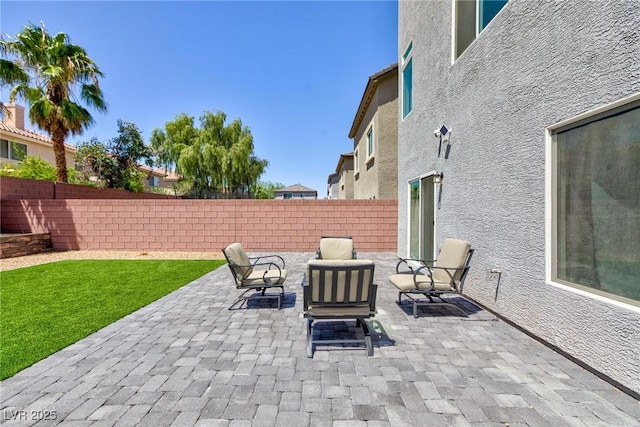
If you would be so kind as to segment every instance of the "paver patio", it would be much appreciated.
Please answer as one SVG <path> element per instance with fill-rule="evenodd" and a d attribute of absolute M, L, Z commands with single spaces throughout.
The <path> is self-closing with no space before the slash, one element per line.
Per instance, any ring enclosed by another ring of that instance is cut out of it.
<path fill-rule="evenodd" d="M 606 382 L 485 311 L 476 309 L 468 319 L 445 307 L 434 308 L 413 319 L 409 302 L 397 305 L 397 294 L 385 280 L 395 269 L 396 255 L 388 253 L 362 253 L 358 256 L 376 261 L 377 305 L 379 312 L 370 322 L 376 354 L 370 358 L 362 348 L 317 347 L 313 360 L 307 357 L 300 284 L 307 261 L 313 253 L 285 253 L 289 276 L 282 310 L 271 308 L 275 301 L 263 301 L 249 309 L 226 310 L 239 294 L 233 287 L 229 269 L 224 266 L 2 382 L 0 404 L 3 425 L 39 425 L 176 426 L 303 426 L 308 425 L 365 426 L 526 425 L 531 426 L 640 425 L 640 403 Z M 351 321 L 336 326 L 342 333 L 351 330 Z M 323 333 L 331 334 L 335 330 L 327 325 Z"/>

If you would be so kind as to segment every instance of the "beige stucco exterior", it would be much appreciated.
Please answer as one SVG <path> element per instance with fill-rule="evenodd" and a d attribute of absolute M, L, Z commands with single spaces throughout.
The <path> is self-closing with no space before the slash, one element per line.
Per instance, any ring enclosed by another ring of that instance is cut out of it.
<path fill-rule="evenodd" d="M 338 189 L 338 199 L 353 199 L 354 167 L 354 153 L 341 154 L 336 170 L 336 172 L 339 176 Z"/>
<path fill-rule="evenodd" d="M 349 136 L 354 142 L 354 154 L 353 199 L 397 199 L 398 195 L 397 184 L 397 155 L 398 107 L 398 68 L 396 64 L 384 69 L 370 77 L 351 129 Z M 369 153 L 369 139 L 373 134 L 373 153 Z"/>
<path fill-rule="evenodd" d="M 339 183 L 340 177 L 337 173 L 333 173 L 329 175 L 327 183 L 327 199 L 339 199 Z"/>

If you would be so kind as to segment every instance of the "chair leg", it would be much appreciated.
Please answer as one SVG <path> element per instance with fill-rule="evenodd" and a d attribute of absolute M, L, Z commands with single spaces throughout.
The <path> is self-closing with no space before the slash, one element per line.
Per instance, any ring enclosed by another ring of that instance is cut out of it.
<path fill-rule="evenodd" d="M 307 320 L 307 357 L 312 358 L 313 356 L 313 334 L 312 325 L 313 319 L 309 318 Z"/>
<path fill-rule="evenodd" d="M 402 292 L 399 292 L 398 297 L 398 303 L 401 304 L 401 300 Z"/>
<path fill-rule="evenodd" d="M 368 356 L 373 356 L 373 349 L 372 342 L 370 334 L 369 329 L 365 321 L 361 319 L 358 319 L 358 322 L 362 328 L 365 338 L 365 346 L 366 344 L 367 352 Z"/>

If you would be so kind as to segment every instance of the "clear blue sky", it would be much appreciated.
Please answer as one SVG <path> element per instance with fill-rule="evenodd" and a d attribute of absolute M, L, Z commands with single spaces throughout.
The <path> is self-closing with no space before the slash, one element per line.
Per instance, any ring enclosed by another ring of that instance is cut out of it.
<path fill-rule="evenodd" d="M 44 21 L 50 33 L 66 32 L 74 43 L 83 47 L 106 75 L 100 82 L 110 109 L 107 114 L 94 113 L 96 123 L 83 134 L 70 140 L 72 144 L 95 137 L 103 142 L 117 135 L 117 119 L 136 123 L 147 142 L 154 128 L 161 127 L 181 112 L 198 118 L 204 111 L 224 110 L 229 121 L 239 117 L 253 132 L 256 156 L 269 160 L 270 166 L 261 179 L 290 185 L 300 183 L 317 190 L 320 198 L 325 197 L 327 176 L 334 171 L 340 154 L 353 151 L 353 141 L 347 137 L 369 76 L 397 61 L 397 1 L 193 1 L 143 1 L 139 2 L 107 1 L 43 2 L 1 0 L 0 5 L 1 32 L 14 36 L 27 24 Z M 2 93 L 5 103 L 9 94 Z"/>

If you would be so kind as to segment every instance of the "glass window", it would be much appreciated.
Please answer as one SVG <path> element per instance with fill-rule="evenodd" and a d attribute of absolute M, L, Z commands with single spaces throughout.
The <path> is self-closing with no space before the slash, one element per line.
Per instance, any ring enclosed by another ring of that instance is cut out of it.
<path fill-rule="evenodd" d="M 283 196 L 284 199 L 293 199 L 293 194 L 291 193 L 284 193 Z"/>
<path fill-rule="evenodd" d="M 2 139 L 0 142 L 0 156 L 3 158 L 21 161 L 27 156 L 27 145 L 12 141 Z"/>
<path fill-rule="evenodd" d="M 504 6 L 508 0 L 478 0 L 478 33 L 482 31 Z"/>
<path fill-rule="evenodd" d="M 554 221 L 555 259 L 553 265 L 553 280 L 639 305 L 640 296 L 640 182 L 640 100 L 623 107 L 556 130 L 552 133 L 555 172 Z"/>
<path fill-rule="evenodd" d="M 455 58 L 459 57 L 475 39 L 480 32 L 481 32 L 506 4 L 508 0 L 455 0 L 455 47 L 454 45 Z"/>
<path fill-rule="evenodd" d="M 0 143 L 0 157 L 7 159 L 9 158 L 9 141 L 1 138 Z"/>
<path fill-rule="evenodd" d="M 374 152 L 374 134 L 373 125 L 369 130 L 367 134 L 368 147 L 367 152 L 367 156 L 369 157 L 373 156 Z"/>
<path fill-rule="evenodd" d="M 412 111 L 412 59 L 410 59 L 403 69 L 403 96 L 402 100 L 403 112 L 403 119 Z"/>
<path fill-rule="evenodd" d="M 359 153 L 357 148 L 354 152 L 354 172 L 358 172 L 359 170 Z"/>
<path fill-rule="evenodd" d="M 402 103 L 403 119 L 412 111 L 412 42 L 410 42 L 403 55 L 402 84 Z"/>
<path fill-rule="evenodd" d="M 24 144 L 19 143 L 11 141 L 10 146 L 10 158 L 14 160 L 21 161 L 27 156 L 27 146 Z"/>

